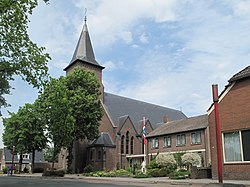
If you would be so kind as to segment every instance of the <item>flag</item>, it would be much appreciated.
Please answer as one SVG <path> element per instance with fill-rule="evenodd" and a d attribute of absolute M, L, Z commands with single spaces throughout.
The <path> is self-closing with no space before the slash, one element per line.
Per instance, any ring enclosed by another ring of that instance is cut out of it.
<path fill-rule="evenodd" d="M 143 117 L 142 124 L 142 135 L 144 144 L 146 144 L 146 132 L 145 121 L 145 117 Z"/>

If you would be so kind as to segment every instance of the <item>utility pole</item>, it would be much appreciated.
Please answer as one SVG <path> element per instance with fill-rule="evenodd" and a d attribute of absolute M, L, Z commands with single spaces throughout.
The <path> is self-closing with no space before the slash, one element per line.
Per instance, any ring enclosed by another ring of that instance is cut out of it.
<path fill-rule="evenodd" d="M 221 130 L 219 118 L 219 114 L 218 103 L 219 99 L 218 94 L 218 85 L 216 84 L 214 85 L 212 85 L 213 100 L 214 104 L 214 113 L 215 117 L 216 133 L 216 139 L 217 155 L 217 159 L 218 173 L 218 177 L 219 183 L 223 183 L 222 165 L 222 155 L 221 138 Z"/>

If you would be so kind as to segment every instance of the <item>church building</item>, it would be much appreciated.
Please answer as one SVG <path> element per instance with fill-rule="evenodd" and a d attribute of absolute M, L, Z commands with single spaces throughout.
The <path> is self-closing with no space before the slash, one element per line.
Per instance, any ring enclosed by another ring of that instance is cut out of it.
<path fill-rule="evenodd" d="M 65 69 L 67 75 L 75 69 L 73 68 L 82 68 L 94 72 L 100 82 L 101 101 L 101 105 L 103 109 L 103 116 L 100 122 L 99 129 L 99 137 L 92 142 L 84 141 L 75 142 L 73 150 L 73 154 L 74 158 L 72 166 L 73 172 L 82 172 L 85 167 L 90 164 L 93 166 L 94 170 L 111 170 L 117 168 L 127 168 L 133 165 L 141 165 L 141 164 L 146 153 L 143 148 L 142 127 L 142 118 L 146 117 L 145 125 L 147 134 L 149 133 L 164 123 L 170 120 L 186 119 L 187 117 L 181 111 L 156 105 L 128 98 L 105 92 L 102 82 L 102 72 L 105 68 L 96 61 L 85 18 L 85 22 L 72 59 L 69 64 Z M 66 169 L 66 151 L 59 155 L 59 166 Z"/>

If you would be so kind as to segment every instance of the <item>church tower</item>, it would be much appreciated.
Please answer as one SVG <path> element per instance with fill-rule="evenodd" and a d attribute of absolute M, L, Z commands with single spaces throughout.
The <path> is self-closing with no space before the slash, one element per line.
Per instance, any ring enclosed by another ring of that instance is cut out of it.
<path fill-rule="evenodd" d="M 64 70 L 65 72 L 66 70 L 66 75 L 67 75 L 72 72 L 75 68 L 83 68 L 94 73 L 98 79 L 100 86 L 101 99 L 103 100 L 104 91 L 104 87 L 102 83 L 102 70 L 105 68 L 102 66 L 96 61 L 94 53 L 89 34 L 87 26 L 87 20 L 85 15 L 83 30 L 82 28 L 81 34 L 74 52 L 72 59 L 69 64 Z"/>

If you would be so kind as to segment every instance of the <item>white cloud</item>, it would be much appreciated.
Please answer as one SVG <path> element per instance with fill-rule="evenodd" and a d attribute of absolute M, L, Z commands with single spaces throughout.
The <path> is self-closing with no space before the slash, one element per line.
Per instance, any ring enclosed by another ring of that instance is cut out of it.
<path fill-rule="evenodd" d="M 144 33 L 140 36 L 140 39 L 141 43 L 145 44 L 149 43 L 148 38 Z"/>
<path fill-rule="evenodd" d="M 77 6 L 83 10 L 89 7 L 94 10 L 89 11 L 88 16 L 90 21 L 89 26 L 94 29 L 91 29 L 94 37 L 95 44 L 99 46 L 104 46 L 112 44 L 121 38 L 123 38 L 124 32 L 133 32 L 134 27 L 138 25 L 140 21 L 146 18 L 152 19 L 157 22 L 173 21 L 173 20 L 177 19 L 174 11 L 177 0 L 167 0 L 169 1 L 161 0 L 156 0 L 158 1 L 150 0 L 129 0 L 125 1 L 119 0 L 110 0 L 108 1 L 104 0 L 96 1 L 92 2 L 92 0 L 80 1 L 75 1 Z"/>
<path fill-rule="evenodd" d="M 123 31 L 121 34 L 121 39 L 123 39 L 124 40 L 126 44 L 131 44 L 133 42 L 132 33 L 128 31 Z"/>

